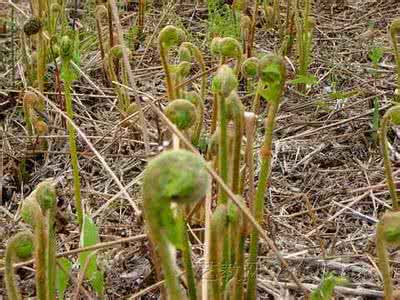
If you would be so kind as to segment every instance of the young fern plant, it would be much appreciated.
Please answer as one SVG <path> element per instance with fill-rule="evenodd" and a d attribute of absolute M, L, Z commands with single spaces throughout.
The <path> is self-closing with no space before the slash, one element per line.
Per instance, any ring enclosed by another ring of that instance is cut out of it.
<path fill-rule="evenodd" d="M 392 42 L 395 60 L 396 64 L 397 80 L 397 88 L 395 94 L 397 103 L 398 102 L 400 101 L 400 55 L 398 43 L 398 35 L 400 31 L 400 18 L 397 18 L 391 23 L 390 28 L 390 34 Z"/>
<path fill-rule="evenodd" d="M 398 199 L 394 177 L 390 159 L 390 155 L 388 145 L 387 134 L 389 125 L 392 123 L 396 125 L 400 125 L 400 105 L 396 105 L 387 110 L 381 121 L 380 136 L 380 146 L 383 158 L 384 164 L 384 171 L 388 188 L 389 190 L 392 201 L 392 209 L 396 211 L 399 207 Z"/>
<path fill-rule="evenodd" d="M 31 258 L 33 254 L 33 242 L 34 238 L 32 233 L 29 231 L 24 231 L 18 233 L 14 236 L 8 241 L 5 253 L 5 272 L 4 277 L 7 294 L 9 300 L 21 300 L 22 297 L 17 287 L 17 281 L 15 277 L 14 270 L 14 263 L 19 261 L 23 261 Z"/>
<path fill-rule="evenodd" d="M 260 150 L 261 166 L 256 192 L 255 201 L 253 209 L 253 214 L 257 222 L 261 222 L 263 218 L 263 214 L 265 198 L 265 193 L 271 171 L 272 153 L 272 144 L 273 132 L 275 121 L 279 108 L 281 98 L 284 91 L 286 76 L 286 68 L 282 58 L 273 54 L 269 54 L 260 59 L 259 68 L 259 75 L 261 79 L 267 87 L 260 91 L 262 97 L 268 101 L 268 114 L 265 121 L 265 127 L 264 140 Z M 248 266 L 247 299 L 256 299 L 256 271 L 258 239 L 258 231 L 252 230 L 250 238 L 250 242 Z"/>
<path fill-rule="evenodd" d="M 24 200 L 21 211 L 21 216 L 24 221 L 33 227 L 34 231 L 34 256 L 36 273 L 36 292 L 39 300 L 46 299 L 55 299 L 55 269 L 56 265 L 55 246 L 55 236 L 54 227 L 56 203 L 56 193 L 54 185 L 50 180 L 46 180 L 38 185 L 35 190 L 31 193 L 29 197 Z"/>
<path fill-rule="evenodd" d="M 218 104 L 218 116 L 220 133 L 219 131 L 219 151 L 218 155 L 219 159 L 218 166 L 219 173 L 222 179 L 228 184 L 228 143 L 227 134 L 228 126 L 227 107 L 226 103 L 227 99 L 233 91 L 235 91 L 238 85 L 238 81 L 232 69 L 226 65 L 222 65 L 218 70 L 216 75 L 212 81 L 212 91 L 215 93 Z M 220 187 L 218 197 L 219 204 L 227 204 L 227 195 Z"/>
<path fill-rule="evenodd" d="M 44 43 L 42 35 L 43 24 L 42 20 L 38 17 L 31 17 L 24 23 L 23 30 L 27 37 L 37 37 L 37 50 L 35 53 L 35 62 L 34 66 L 36 67 L 36 72 L 35 77 L 36 81 L 31 83 L 37 83 L 41 92 L 43 92 L 44 88 L 44 73 L 45 55 L 43 47 L 44 47 L 43 43 Z M 44 109 L 44 103 L 41 99 L 39 107 L 41 111 Z M 32 76 L 34 79 L 34 71 L 32 68 Z"/>
<path fill-rule="evenodd" d="M 180 130 L 184 132 L 184 134 L 189 135 L 189 129 L 193 127 L 196 123 L 198 115 L 197 107 L 189 101 L 184 99 L 176 99 L 168 104 L 164 110 L 164 113 L 171 122 Z M 173 137 L 173 142 L 175 147 L 179 149 L 179 141 L 174 134 Z"/>
<path fill-rule="evenodd" d="M 196 122 L 193 129 L 192 134 L 191 141 L 192 139 L 192 144 L 198 147 L 200 143 L 200 139 L 203 127 L 204 119 L 204 103 L 203 99 L 200 95 L 200 94 L 195 91 L 189 91 L 191 92 L 186 92 L 184 95 L 184 99 L 185 99 L 191 103 L 196 107 L 197 113 Z"/>
<path fill-rule="evenodd" d="M 259 67 L 259 59 L 254 57 L 250 57 L 243 62 L 242 67 L 241 74 L 242 72 L 243 77 L 249 81 L 251 81 L 250 80 L 258 82 L 256 84 L 255 93 L 252 105 L 252 109 L 253 113 L 257 114 L 260 106 L 260 97 L 261 99 L 260 91 L 264 88 L 265 84 L 259 77 L 258 71 Z"/>
<path fill-rule="evenodd" d="M 171 25 L 168 25 L 161 30 L 159 34 L 159 45 L 160 57 L 163 68 L 165 73 L 168 98 L 171 101 L 176 99 L 176 93 L 175 86 L 173 81 L 171 67 L 169 63 L 169 51 L 174 47 L 178 47 L 185 39 L 185 34 L 183 30 Z"/>
<path fill-rule="evenodd" d="M 391 274 L 391 270 L 389 261 L 389 257 L 387 249 L 389 247 L 396 247 L 400 246 L 400 212 L 396 211 L 397 212 L 389 212 L 385 213 L 380 221 L 377 226 L 376 235 L 376 242 L 378 261 L 378 265 L 381 272 L 383 278 L 384 290 L 384 299 L 387 300 L 399 299 L 400 294 L 399 291 L 395 292 L 393 286 L 393 282 Z M 394 295 L 397 294 L 397 297 Z"/>
<path fill-rule="evenodd" d="M 232 38 L 221 38 L 217 37 L 212 40 L 210 48 L 212 54 L 220 59 L 220 67 L 224 64 L 228 58 L 232 58 L 236 59 L 235 67 L 234 70 L 234 74 L 239 75 L 242 57 L 242 49 L 240 43 L 236 40 Z M 213 95 L 214 95 L 212 111 L 211 129 L 211 133 L 215 133 L 214 132 L 217 126 L 217 122 L 219 110 L 219 104 L 218 97 L 217 93 L 213 91 Z"/>
<path fill-rule="evenodd" d="M 221 237 L 226 233 L 227 225 L 228 214 L 226 205 L 219 205 L 212 214 L 210 224 L 210 231 L 209 254 L 208 258 L 207 265 L 210 269 L 206 271 L 210 274 L 207 279 L 209 280 L 209 284 L 208 299 L 215 300 L 223 300 L 224 291 L 222 273 L 223 255 L 224 241 Z"/>
<path fill-rule="evenodd" d="M 39 98 L 35 93 L 30 91 L 26 91 L 23 96 L 22 103 L 23 101 L 23 110 L 24 114 L 25 126 L 30 136 L 31 134 L 32 136 L 34 127 L 35 119 L 34 111 L 37 107 L 39 103 Z"/>
<path fill-rule="evenodd" d="M 48 8 L 44 0 L 39 0 L 32 3 L 36 4 L 33 8 L 33 17 L 29 18 L 24 25 L 24 31 L 27 36 L 36 35 L 37 39 L 37 50 L 38 54 L 37 63 L 37 81 L 39 90 L 42 92 L 44 91 L 44 81 L 46 69 L 46 41 L 44 37 L 44 25 L 46 22 L 45 17 L 47 16 Z"/>
<path fill-rule="evenodd" d="M 97 5 L 95 11 L 96 28 L 98 37 L 100 52 L 103 64 L 104 67 L 105 63 L 105 55 L 106 53 L 104 45 L 102 28 L 101 27 L 101 21 L 108 17 L 108 11 L 105 5 Z"/>
<path fill-rule="evenodd" d="M 316 22 L 314 18 L 310 16 L 311 0 L 305 0 L 303 15 L 302 21 L 299 16 L 296 22 L 297 40 L 298 62 L 298 71 L 296 75 L 296 79 L 292 82 L 299 84 L 299 88 L 301 92 L 305 92 L 306 85 L 312 83 L 315 81 L 313 76 L 308 73 L 308 69 L 311 62 L 311 54 L 313 43 L 313 33 L 315 26 Z"/>
<path fill-rule="evenodd" d="M 67 36 L 63 36 L 60 45 L 60 54 L 62 62 L 61 77 L 64 83 L 65 107 L 68 116 L 72 121 L 74 117 L 73 108 L 72 97 L 71 93 L 72 85 L 75 75 L 71 65 L 74 49 L 74 42 Z M 75 205 L 77 213 L 79 227 L 81 228 L 83 221 L 83 210 L 81 200 L 80 178 L 76 139 L 76 132 L 73 126 L 67 121 L 68 140 L 69 142 L 71 161 L 72 167 L 74 191 Z"/>
<path fill-rule="evenodd" d="M 159 258 L 164 275 L 167 298 L 171 300 L 178 299 L 184 299 L 184 294 L 179 284 L 177 273 L 177 268 L 174 248 L 181 249 L 184 253 L 185 274 L 187 279 L 190 299 L 196 300 L 196 293 L 195 278 L 190 257 L 190 250 L 188 238 L 186 232 L 186 227 L 181 211 L 185 205 L 196 203 L 205 197 L 209 182 L 209 176 L 205 167 L 205 163 L 201 157 L 185 150 L 173 150 L 162 153 L 150 162 L 145 170 L 143 180 L 143 201 L 144 215 L 148 230 L 149 237 L 156 248 L 155 250 Z"/>
<path fill-rule="evenodd" d="M 112 83 L 113 82 L 119 83 L 118 77 L 116 71 L 117 67 L 116 65 L 122 58 L 122 48 L 123 46 L 119 45 L 115 45 L 110 49 L 105 58 L 107 66 L 108 77 L 110 78 L 111 82 L 118 99 L 118 107 L 121 112 L 126 112 L 130 105 L 130 99 L 125 89 L 117 84 Z M 125 48 L 129 56 L 130 54 L 129 49 Z M 124 74 L 125 70 L 122 67 L 122 73 Z M 125 80 L 124 82 L 125 86 L 126 84 Z"/>
<path fill-rule="evenodd" d="M 211 53 L 216 56 L 220 58 L 220 65 L 225 64 L 229 58 L 235 59 L 235 64 L 234 71 L 236 75 L 239 75 L 243 53 L 242 48 L 238 40 L 230 37 L 222 38 L 217 37 L 212 40 L 211 45 Z"/>
<path fill-rule="evenodd" d="M 218 143 L 218 171 L 220 176 L 225 183 L 229 184 L 229 170 L 228 159 L 229 155 L 228 146 L 228 111 L 227 100 L 236 89 L 238 85 L 238 80 L 233 71 L 228 65 L 222 65 L 218 70 L 212 81 L 212 91 L 216 97 L 215 99 L 218 104 L 219 138 Z M 232 250 L 230 246 L 231 242 L 230 231 L 228 233 L 224 238 L 223 257 L 223 265 L 225 269 L 220 271 L 222 271 L 224 275 L 223 281 L 225 287 L 231 276 L 231 272 Z M 219 185 L 218 194 L 218 205 L 227 205 L 228 198 L 226 193 Z"/>
<path fill-rule="evenodd" d="M 206 67 L 203 55 L 201 51 L 198 47 L 193 44 L 189 42 L 183 42 L 180 47 L 179 50 L 181 61 L 185 56 L 187 61 L 193 57 L 195 59 L 200 69 L 201 74 L 201 80 L 200 95 L 194 92 L 186 92 L 183 97 L 186 98 L 194 104 L 198 109 L 198 119 L 194 133 L 192 137 L 192 142 L 194 145 L 198 145 L 203 125 L 204 106 L 204 102 L 207 96 L 207 78 Z"/>

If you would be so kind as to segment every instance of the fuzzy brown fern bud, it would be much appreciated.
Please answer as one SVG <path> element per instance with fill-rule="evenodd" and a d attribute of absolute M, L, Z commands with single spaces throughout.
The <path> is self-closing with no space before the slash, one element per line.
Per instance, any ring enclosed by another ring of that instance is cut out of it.
<path fill-rule="evenodd" d="M 42 210 L 45 211 L 54 208 L 56 205 L 56 198 L 57 198 L 55 185 L 54 184 L 51 180 L 46 180 L 38 184 L 34 192 L 35 194 L 36 200 L 39 204 Z"/>
<path fill-rule="evenodd" d="M 40 19 L 36 17 L 30 17 L 25 23 L 23 27 L 23 30 L 26 35 L 29 36 L 36 34 L 42 29 L 42 23 Z"/>
<path fill-rule="evenodd" d="M 108 18 L 108 11 L 105 5 L 97 5 L 95 9 L 95 16 L 99 21 L 103 19 Z"/>
<path fill-rule="evenodd" d="M 40 136 L 42 136 L 48 133 L 48 128 L 47 124 L 43 121 L 41 120 L 37 120 L 39 121 L 34 122 L 34 126 L 36 134 Z"/>
<path fill-rule="evenodd" d="M 27 91 L 24 93 L 23 100 L 23 104 L 24 106 L 32 108 L 36 106 L 39 102 L 39 98 L 36 93 L 35 93 L 31 91 Z"/>

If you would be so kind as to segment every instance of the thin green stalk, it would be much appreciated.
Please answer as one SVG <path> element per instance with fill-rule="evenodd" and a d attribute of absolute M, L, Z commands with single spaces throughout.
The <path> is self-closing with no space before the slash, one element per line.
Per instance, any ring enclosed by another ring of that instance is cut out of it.
<path fill-rule="evenodd" d="M 96 28 L 98 36 L 99 45 L 101 57 L 102 58 L 103 66 L 105 63 L 105 52 L 106 54 L 104 47 L 103 37 L 101 25 L 101 21 L 104 17 L 108 17 L 108 11 L 105 5 L 97 5 L 95 10 Z"/>
<path fill-rule="evenodd" d="M 226 205 L 223 204 L 218 206 L 214 212 L 211 217 L 210 227 L 209 258 L 208 264 L 210 275 L 208 279 L 211 281 L 209 281 L 210 293 L 209 291 L 210 300 L 222 300 L 223 290 L 222 292 L 221 264 L 223 260 L 221 253 L 224 246 L 223 240 L 221 237 L 224 233 L 226 229 L 227 211 Z"/>
<path fill-rule="evenodd" d="M 245 113 L 245 126 L 246 140 L 245 159 L 248 182 L 248 187 L 249 191 L 247 196 L 251 212 L 253 211 L 254 203 L 253 205 L 255 194 L 254 177 L 254 157 L 253 153 L 255 132 L 256 128 L 256 116 L 252 113 Z M 244 259 L 246 239 L 248 235 L 248 225 L 244 215 L 241 215 L 241 223 L 239 227 L 239 234 L 240 236 L 236 252 L 236 260 L 235 265 L 237 270 L 235 277 L 233 299 L 236 300 L 240 300 L 244 299 L 244 283 L 245 263 Z M 240 193 L 243 194 L 244 184 L 243 182 Z M 245 173 L 241 177 L 246 178 Z"/>
<path fill-rule="evenodd" d="M 379 268 L 383 278 L 384 290 L 385 300 L 389 300 L 393 299 L 393 284 L 391 276 L 391 271 L 390 267 L 388 254 L 386 249 L 386 245 L 384 235 L 384 225 L 382 221 L 380 221 L 377 226 L 376 235 L 376 250 L 379 261 Z"/>
<path fill-rule="evenodd" d="M 389 150 L 388 145 L 387 134 L 388 128 L 394 116 L 393 120 L 397 123 L 399 121 L 398 116 L 400 113 L 400 106 L 394 106 L 387 111 L 383 117 L 381 122 L 380 137 L 380 144 L 381 150 L 383 157 L 384 167 L 384 171 L 388 187 L 392 201 L 392 210 L 398 210 L 399 208 L 398 200 L 395 181 L 394 182 L 393 172 L 391 164 Z"/>
<path fill-rule="evenodd" d="M 153 244 L 156 248 L 156 253 L 159 255 L 161 264 L 163 271 L 165 283 L 167 294 L 167 299 L 171 300 L 178 299 L 183 299 L 183 292 L 180 287 L 178 278 L 176 270 L 177 270 L 174 259 L 170 250 L 170 244 L 167 240 L 165 236 L 161 234 L 159 230 L 150 225 L 151 235 L 152 235 L 151 239 L 155 241 Z"/>
<path fill-rule="evenodd" d="M 265 129 L 264 140 L 260 150 L 261 166 L 256 193 L 253 213 L 255 220 L 259 223 L 263 220 L 265 197 L 265 193 L 270 175 L 271 169 L 273 132 L 276 116 L 279 109 L 280 99 L 283 93 L 284 85 L 286 77 L 286 70 L 282 58 L 274 55 L 268 55 L 260 60 L 260 78 L 267 86 L 267 90 L 264 90 L 264 96 L 269 101 L 267 117 L 265 121 Z M 258 242 L 258 232 L 252 229 L 250 240 L 247 293 L 247 300 L 256 300 L 256 281 Z"/>
<path fill-rule="evenodd" d="M 47 213 L 46 219 L 47 229 L 47 236 L 46 255 L 47 253 L 46 262 L 46 267 L 47 275 L 46 275 L 48 282 L 48 299 L 56 299 L 55 295 L 56 293 L 56 281 L 55 283 L 56 277 L 56 244 L 55 221 L 56 207 L 52 207 Z"/>
<path fill-rule="evenodd" d="M 252 109 L 253 113 L 257 114 L 259 110 L 260 106 L 260 100 L 261 96 L 259 92 L 259 90 L 263 88 L 263 84 L 260 80 L 257 84 L 256 91 L 255 89 L 255 94 L 253 102 Z"/>
<path fill-rule="evenodd" d="M 34 257 L 35 269 L 36 291 L 36 296 L 38 300 L 51 300 L 47 298 L 48 284 L 46 266 L 46 243 L 47 239 L 46 237 L 45 220 L 43 214 L 39 205 L 34 197 L 29 198 L 25 199 L 22 207 L 21 214 L 24 220 L 31 225 L 34 229 Z"/>
<path fill-rule="evenodd" d="M 398 46 L 397 36 L 400 31 L 400 18 L 396 18 L 392 23 L 390 27 L 390 33 L 394 52 L 395 62 L 396 60 L 397 80 L 397 89 L 398 91 L 396 97 L 397 102 L 400 98 L 400 55 L 399 51 Z"/>
<path fill-rule="evenodd" d="M 159 36 L 159 45 L 160 57 L 161 61 L 165 74 L 166 78 L 167 92 L 169 101 L 176 99 L 176 93 L 172 78 L 172 76 L 168 60 L 168 53 L 170 48 L 178 46 L 182 43 L 185 38 L 185 34 L 182 30 L 170 25 L 168 25 L 161 30 Z"/>
<path fill-rule="evenodd" d="M 81 228 L 83 221 L 83 210 L 81 200 L 80 177 L 76 141 L 76 131 L 72 125 L 68 121 L 67 123 L 68 139 L 70 150 L 71 163 L 72 167 L 74 189 L 75 203 L 78 219 L 78 223 Z M 66 112 L 69 118 L 72 119 L 74 114 L 72 104 L 71 83 L 67 80 L 66 82 L 64 79 L 64 86 L 65 104 Z"/>
<path fill-rule="evenodd" d="M 206 67 L 203 55 L 199 48 L 193 44 L 189 42 L 184 42 L 180 47 L 185 47 L 190 50 L 191 54 L 193 55 L 197 62 L 200 68 L 201 75 L 201 86 L 200 91 L 201 101 L 199 104 L 199 116 L 198 121 L 196 125 L 192 139 L 192 143 L 197 146 L 201 133 L 203 127 L 204 109 L 204 102 L 207 96 L 207 78 Z"/>
<path fill-rule="evenodd" d="M 219 165 L 218 165 L 220 177 L 226 182 L 228 181 L 228 147 L 227 128 L 228 122 L 227 117 L 226 100 L 221 93 L 217 96 L 218 102 L 218 112 L 220 133 L 219 138 L 219 151 L 218 155 L 219 159 Z M 219 185 L 218 198 L 218 204 L 227 204 L 227 200 L 228 198 L 226 193 Z"/>
<path fill-rule="evenodd" d="M 210 134 L 212 135 L 215 131 L 217 127 L 218 112 L 219 108 L 218 107 L 218 95 L 217 93 L 213 93 L 212 113 L 212 116 L 210 130 Z"/>
<path fill-rule="evenodd" d="M 391 270 L 389 261 L 389 257 L 387 249 L 390 246 L 394 247 L 398 247 L 400 244 L 399 234 L 400 234 L 400 212 L 386 212 L 383 216 L 380 222 L 378 223 L 376 231 L 376 248 L 378 259 L 378 264 L 380 271 L 382 275 L 384 287 L 384 300 L 390 300 L 397 299 L 394 295 L 393 282 L 391 274 Z"/>
<path fill-rule="evenodd" d="M 197 300 L 196 280 L 195 277 L 192 261 L 191 248 L 188 235 L 187 230 L 183 230 L 182 251 L 183 263 L 185 271 L 185 275 L 188 287 L 189 300 Z M 184 228 L 186 227 L 186 223 L 184 217 L 185 213 L 183 208 L 178 208 L 179 210 L 178 214 Z"/>
<path fill-rule="evenodd" d="M 167 58 L 167 51 L 164 47 L 162 42 L 160 40 L 159 44 L 160 50 L 160 55 L 161 63 L 164 69 L 165 73 L 167 90 L 168 99 L 171 101 L 175 99 L 176 99 L 175 91 L 173 83 L 169 64 Z"/>
<path fill-rule="evenodd" d="M 17 234 L 8 241 L 5 253 L 5 268 L 4 277 L 7 293 L 8 299 L 13 300 L 21 300 L 22 298 L 20 293 L 17 287 L 15 275 L 14 270 L 14 263 L 18 260 L 22 260 L 30 258 L 32 256 L 33 248 L 33 237 L 32 233 L 28 231 L 17 233 Z"/>
<path fill-rule="evenodd" d="M 189 273 L 191 272 L 190 251 L 186 233 L 186 226 L 182 216 L 177 218 L 175 212 L 172 208 L 172 205 L 176 205 L 178 209 L 183 209 L 182 206 L 189 204 L 195 204 L 204 197 L 208 189 L 209 177 L 203 160 L 193 153 L 186 150 L 173 150 L 162 153 L 156 158 L 152 160 L 146 168 L 143 179 L 143 206 L 145 219 L 149 229 L 149 236 L 156 248 L 155 251 L 159 256 L 164 275 L 168 300 L 185 299 L 179 284 L 175 259 L 175 248 L 183 249 L 184 254 L 184 262 Z M 188 275 L 193 276 L 188 282 L 192 286 L 190 292 L 192 296 L 194 292 L 193 285 L 194 275 Z"/>
<path fill-rule="evenodd" d="M 237 93 L 233 92 L 228 98 L 228 102 L 230 114 L 235 127 L 234 140 L 233 150 L 232 169 L 232 182 L 231 186 L 233 193 L 238 194 L 239 192 L 241 156 L 241 149 L 243 133 L 244 108 Z"/>
<path fill-rule="evenodd" d="M 261 160 L 262 158 L 260 173 L 256 193 L 254 209 L 253 213 L 258 224 L 262 221 L 265 199 L 264 197 L 271 169 L 272 147 L 272 134 L 276 116 L 279 107 L 279 103 L 275 104 L 271 103 L 268 110 L 268 114 L 265 126 L 265 132 L 264 141 L 261 150 Z M 250 239 L 249 262 L 247 300 L 256 299 L 256 273 L 258 239 L 258 232 L 253 229 Z"/>
<path fill-rule="evenodd" d="M 258 0 L 256 0 L 255 2 L 254 0 L 253 14 L 252 16 L 250 30 L 248 39 L 247 44 L 247 49 L 246 54 L 247 58 L 251 57 L 253 48 L 255 35 L 256 29 L 257 16 L 258 8 Z"/>

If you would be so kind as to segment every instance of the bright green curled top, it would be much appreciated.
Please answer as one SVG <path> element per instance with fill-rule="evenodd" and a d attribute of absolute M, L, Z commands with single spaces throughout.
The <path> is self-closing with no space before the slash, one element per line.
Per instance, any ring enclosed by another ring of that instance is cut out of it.
<path fill-rule="evenodd" d="M 145 219 L 153 232 L 162 232 L 174 244 L 179 244 L 179 236 L 178 232 L 182 230 L 178 224 L 171 204 L 175 204 L 181 206 L 187 204 L 192 204 L 204 198 L 209 184 L 209 175 L 205 166 L 205 162 L 202 157 L 186 150 L 170 150 L 162 153 L 152 160 L 148 165 L 144 173 L 143 184 L 143 203 Z"/>

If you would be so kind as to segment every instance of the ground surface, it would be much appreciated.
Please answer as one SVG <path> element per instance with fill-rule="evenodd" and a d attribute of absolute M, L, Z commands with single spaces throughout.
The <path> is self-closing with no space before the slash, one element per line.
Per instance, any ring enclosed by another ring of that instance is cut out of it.
<path fill-rule="evenodd" d="M 373 117 L 373 98 L 378 99 L 381 112 L 390 105 L 395 85 L 394 62 L 386 29 L 394 17 L 400 16 L 400 4 L 397 0 L 387 1 L 349 1 L 317 1 L 313 11 L 317 21 L 311 73 L 317 76 L 319 83 L 310 90 L 307 96 L 300 95 L 292 85 L 288 86 L 277 123 L 272 179 L 267 198 L 267 207 L 272 216 L 264 222 L 271 231 L 272 236 L 298 277 L 305 283 L 318 284 L 324 273 L 331 271 L 348 279 L 356 299 L 375 299 L 371 290 L 382 290 L 381 281 L 377 271 L 374 236 L 376 222 L 382 213 L 390 204 L 386 188 L 380 185 L 384 179 L 381 155 L 374 140 Z M 21 183 L 18 179 L 18 165 L 20 160 L 28 155 L 32 144 L 24 128 L 18 92 L 24 85 L 17 65 L 15 87 L 11 81 L 11 41 L 9 33 L 0 37 L 0 122 L 1 126 L 0 187 L 0 258 L 3 254 L 6 241 L 23 226 L 16 218 L 20 201 L 44 178 L 55 177 L 59 182 L 58 253 L 78 247 L 79 237 L 71 204 L 72 180 L 66 131 L 60 115 L 48 107 L 50 133 L 46 138 L 49 144 L 49 151 L 28 160 L 29 179 Z M 141 201 L 140 187 L 141 175 L 147 160 L 139 130 L 120 127 L 119 116 L 114 106 L 113 92 L 102 79 L 100 57 L 97 51 L 89 50 L 82 54 L 81 69 L 94 81 L 92 86 L 84 77 L 74 83 L 76 123 L 98 150 L 137 203 Z M 83 199 L 88 213 L 92 215 L 100 229 L 102 242 L 144 233 L 143 226 L 135 217 L 127 200 L 83 140 L 79 139 Z M 134 73 L 139 89 L 156 97 L 164 95 L 163 75 L 158 58 L 155 34 L 163 24 L 181 22 L 195 41 L 204 41 L 206 20 L 205 9 L 196 10 L 196 5 L 187 4 L 180 7 L 174 6 L 167 13 L 153 8 L 146 18 L 146 40 L 134 54 Z M 152 275 L 147 240 L 139 241 L 101 252 L 100 256 L 105 269 L 108 299 L 121 299 L 142 290 L 156 282 Z M 288 281 L 288 275 L 263 244 L 259 259 L 259 284 L 260 298 L 268 299 L 283 293 L 277 283 Z M 146 117 L 149 121 L 152 156 L 160 151 L 165 129 L 159 130 L 160 122 L 150 110 L 146 108 Z M 257 28 L 256 48 L 260 53 L 276 49 L 276 34 Z M 28 296 L 33 290 L 33 274 L 29 266 L 18 271 L 24 293 Z M 375 68 L 367 55 L 374 46 L 382 48 L 384 52 L 382 61 Z M 393 251 L 392 259 L 395 283 L 400 284 L 399 251 Z M 355 96 L 338 100 L 333 99 L 328 95 L 333 91 L 356 91 Z M 126 12 L 122 18 L 125 29 L 136 10 Z M 289 75 L 293 79 L 291 64 L 296 65 L 295 54 L 288 56 Z M 394 131 L 389 140 L 397 151 L 398 132 Z M 199 260 L 202 254 L 202 247 L 195 244 L 195 259 Z M 149 291 L 143 299 L 157 298 L 157 290 Z M 114 199 L 110 206 L 100 212 L 96 211 L 110 199 Z M 16 22 L 19 29 L 25 19 L 17 12 Z M 260 117 L 258 143 L 262 136 L 262 112 Z M 0 299 L 5 293 L 2 279 L 0 280 Z M 360 295 L 360 288 L 364 288 L 370 297 Z M 249 97 L 243 97 L 244 104 L 250 108 Z M 19 6 L 28 13 L 26 4 L 22 1 Z M 21 64 L 17 46 L 16 62 Z M 54 94 L 48 93 L 49 98 L 55 101 Z M 207 54 L 208 66 L 212 58 Z M 394 161 L 399 157 L 394 150 Z M 49 91 L 55 91 L 50 83 Z M 210 107 L 211 96 L 206 103 Z M 321 260 L 324 254 L 329 260 Z"/>

